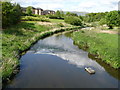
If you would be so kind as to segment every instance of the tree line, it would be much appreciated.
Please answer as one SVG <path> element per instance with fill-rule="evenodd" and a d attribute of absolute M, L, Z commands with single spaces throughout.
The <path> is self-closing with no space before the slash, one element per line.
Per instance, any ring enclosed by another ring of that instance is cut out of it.
<path fill-rule="evenodd" d="M 78 16 L 77 14 L 69 12 L 64 13 L 63 11 L 59 11 L 58 9 L 54 15 L 52 14 L 47 15 L 45 16 L 51 19 L 62 19 L 67 23 L 78 26 L 83 24 L 81 23 L 84 21 L 85 23 L 98 22 L 99 22 L 100 25 L 107 24 L 111 30 L 114 26 L 119 26 L 120 24 L 120 11 L 112 11 L 108 12 L 94 13 L 89 13 L 84 16 Z M 1 3 L 2 3 L 2 27 L 5 28 L 12 25 L 17 24 L 19 22 L 20 22 L 22 14 L 23 15 L 32 16 L 36 16 L 38 15 L 33 15 L 32 12 L 32 7 L 28 6 L 30 7 L 27 7 L 26 13 L 23 14 L 22 11 L 22 9 L 20 5 L 15 3 L 6 2 L 0 2 Z"/>
<path fill-rule="evenodd" d="M 95 13 L 89 13 L 84 16 L 83 15 L 83 20 L 88 23 L 95 22 L 99 22 L 100 25 L 108 24 L 106 25 L 111 29 L 115 26 L 119 26 L 120 24 L 120 11 L 118 11 L 114 10 L 114 11 L 107 12 Z"/>

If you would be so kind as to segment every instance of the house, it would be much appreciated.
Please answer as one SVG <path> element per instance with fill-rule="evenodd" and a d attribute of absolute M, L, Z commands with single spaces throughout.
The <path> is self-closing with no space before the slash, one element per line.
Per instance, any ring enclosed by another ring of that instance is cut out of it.
<path fill-rule="evenodd" d="M 43 15 L 51 14 L 55 14 L 55 11 L 51 10 L 44 10 L 43 13 Z"/>
<path fill-rule="evenodd" d="M 39 15 L 43 15 L 43 9 L 39 8 L 33 8 L 33 14 Z"/>
<path fill-rule="evenodd" d="M 26 9 L 28 8 L 24 7 L 21 7 L 23 13 L 26 13 Z"/>
<path fill-rule="evenodd" d="M 32 14 L 41 15 L 54 14 L 55 14 L 55 11 L 51 10 L 44 10 L 40 8 L 36 8 L 32 7 Z M 26 13 L 27 8 L 26 7 L 22 7 L 22 12 L 25 13 Z"/>
<path fill-rule="evenodd" d="M 36 8 L 32 7 L 32 14 L 41 15 L 43 15 L 43 9 L 39 8 Z M 26 7 L 22 7 L 22 12 L 25 13 L 26 13 L 27 8 Z"/>

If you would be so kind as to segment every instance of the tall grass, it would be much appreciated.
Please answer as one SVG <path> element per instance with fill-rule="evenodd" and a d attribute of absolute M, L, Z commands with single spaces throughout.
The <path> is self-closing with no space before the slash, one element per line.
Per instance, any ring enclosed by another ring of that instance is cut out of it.
<path fill-rule="evenodd" d="M 96 33 L 92 31 L 82 31 L 78 32 L 74 32 L 72 36 L 72 37 L 76 44 L 80 46 L 80 47 L 85 49 L 92 54 L 97 55 L 98 55 L 98 58 L 100 58 L 105 62 L 115 68 L 120 68 L 120 55 L 118 55 L 118 35 L 116 34 L 110 34 L 100 33 Z"/>
<path fill-rule="evenodd" d="M 2 37 L 3 37 L 2 40 L 2 64 L 0 70 L 2 69 L 2 77 L 5 82 L 8 77 L 9 79 L 11 75 L 16 73 L 16 68 L 19 64 L 19 60 L 18 60 L 21 53 L 22 52 L 25 50 L 29 49 L 30 46 L 34 43 L 41 38 L 45 37 L 46 36 L 52 35 L 53 33 L 57 33 L 62 31 L 66 31 L 67 29 L 67 31 L 75 29 L 75 30 L 81 28 L 79 27 L 71 27 L 64 29 L 60 28 L 60 30 L 52 30 L 51 31 L 52 27 L 48 26 L 39 25 L 37 21 L 24 21 L 20 23 L 15 26 L 13 26 L 7 29 L 3 30 Z M 47 33 L 42 33 L 42 32 L 46 32 Z"/>
<path fill-rule="evenodd" d="M 46 22 L 50 22 L 50 20 L 49 19 L 44 17 L 43 19 L 43 17 L 39 17 L 27 16 L 22 16 L 21 20 L 24 21 L 39 21 Z"/>
<path fill-rule="evenodd" d="M 14 68 L 19 64 L 18 57 L 20 56 L 18 56 L 20 52 L 30 47 L 31 44 L 39 37 L 39 33 L 44 32 L 42 31 L 46 31 L 50 29 L 50 27 L 38 25 L 37 26 L 36 22 L 28 21 L 26 22 L 22 22 L 17 25 L 13 27 L 12 25 L 12 27 L 5 30 L 3 30 L 2 37 L 3 37 L 2 40 L 2 58 L 3 56 L 2 61 L 2 68 L 3 72 L 2 73 L 3 79 L 7 77 L 12 73 Z"/>

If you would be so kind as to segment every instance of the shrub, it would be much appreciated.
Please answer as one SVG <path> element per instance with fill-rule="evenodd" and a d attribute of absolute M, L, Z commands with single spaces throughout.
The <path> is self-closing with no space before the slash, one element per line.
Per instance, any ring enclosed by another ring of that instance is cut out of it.
<path fill-rule="evenodd" d="M 11 25 L 16 24 L 20 21 L 22 12 L 21 13 L 21 8 L 19 4 L 13 4 L 9 2 L 2 2 L 2 27 L 5 28 Z"/>
<path fill-rule="evenodd" d="M 82 22 L 80 18 L 73 16 L 66 16 L 64 20 L 66 23 L 77 26 L 81 26 L 82 24 Z"/>
<path fill-rule="evenodd" d="M 109 29 L 111 29 L 115 26 L 119 26 L 120 24 L 120 17 L 119 19 L 120 15 L 120 11 L 112 11 L 108 13 L 107 14 L 105 18 L 106 19 L 106 23 L 109 27 Z"/>
<path fill-rule="evenodd" d="M 65 26 L 61 23 L 56 24 L 61 27 L 63 27 Z"/>
<path fill-rule="evenodd" d="M 29 16 L 23 16 L 22 19 L 24 21 L 39 21 L 46 22 L 50 22 L 48 18 L 37 17 Z"/>

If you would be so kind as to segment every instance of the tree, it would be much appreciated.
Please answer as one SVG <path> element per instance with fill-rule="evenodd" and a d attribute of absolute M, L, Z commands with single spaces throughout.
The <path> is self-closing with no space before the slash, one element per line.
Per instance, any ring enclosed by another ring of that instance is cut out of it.
<path fill-rule="evenodd" d="M 26 15 L 27 13 L 30 17 L 32 14 L 32 7 L 30 5 L 28 8 L 27 6 Z"/>
<path fill-rule="evenodd" d="M 81 26 L 82 24 L 82 22 L 80 18 L 73 16 L 66 16 L 64 20 L 65 20 L 66 23 L 77 26 Z"/>
<path fill-rule="evenodd" d="M 79 16 L 75 13 L 68 12 L 67 11 L 66 16 Z"/>
<path fill-rule="evenodd" d="M 11 26 L 9 25 L 17 24 L 20 20 L 22 11 L 21 10 L 21 9 L 20 5 L 15 3 L 15 4 L 8 2 L 2 2 L 2 28 L 5 28 Z"/>
<path fill-rule="evenodd" d="M 112 11 L 108 13 L 107 14 L 105 18 L 106 19 L 106 23 L 109 27 L 109 29 L 111 29 L 115 26 L 119 26 L 120 24 L 120 13 L 119 15 L 120 11 Z"/>
<path fill-rule="evenodd" d="M 61 18 L 61 14 L 59 10 L 57 10 L 57 13 L 56 11 L 55 15 L 57 18 Z"/>
<path fill-rule="evenodd" d="M 22 13 L 21 8 L 19 4 L 14 4 L 13 7 L 11 16 L 12 18 L 13 23 L 12 21 L 13 25 L 14 24 L 20 21 Z M 14 17 L 13 18 L 13 16 L 14 16 Z"/>
<path fill-rule="evenodd" d="M 102 18 L 99 22 L 100 25 L 102 25 L 106 24 L 106 22 L 105 18 Z"/>

